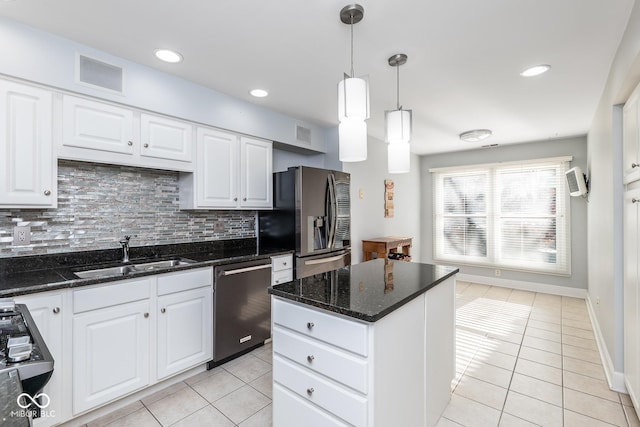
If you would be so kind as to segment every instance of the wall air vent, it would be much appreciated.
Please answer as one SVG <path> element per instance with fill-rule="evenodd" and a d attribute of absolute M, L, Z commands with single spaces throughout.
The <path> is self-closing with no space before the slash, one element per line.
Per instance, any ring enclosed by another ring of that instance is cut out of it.
<path fill-rule="evenodd" d="M 296 125 L 296 141 L 299 142 L 307 144 L 311 144 L 311 129 L 304 127 L 300 125 Z"/>
<path fill-rule="evenodd" d="M 77 68 L 77 80 L 79 83 L 120 93 L 123 93 L 123 82 L 124 72 L 123 68 L 92 58 L 82 55 L 78 55 Z"/>

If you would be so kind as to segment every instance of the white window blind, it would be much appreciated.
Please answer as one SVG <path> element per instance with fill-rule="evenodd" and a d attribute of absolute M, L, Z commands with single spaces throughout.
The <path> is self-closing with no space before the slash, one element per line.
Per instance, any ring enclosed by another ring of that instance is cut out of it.
<path fill-rule="evenodd" d="M 463 168 L 433 169 L 434 219 L 434 258 L 438 260 L 468 264 L 565 275 L 570 274 L 569 219 L 565 175 L 570 157 L 522 162 L 471 166 Z"/>

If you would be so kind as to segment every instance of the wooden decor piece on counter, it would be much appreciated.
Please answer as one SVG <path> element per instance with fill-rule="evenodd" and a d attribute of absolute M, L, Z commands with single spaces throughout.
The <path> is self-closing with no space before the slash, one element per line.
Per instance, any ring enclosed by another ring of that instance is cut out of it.
<path fill-rule="evenodd" d="M 384 207 L 384 218 L 394 218 L 394 201 L 393 203 L 394 195 L 394 184 L 393 180 L 385 180 L 385 199 L 384 197 L 385 202 Z"/>
<path fill-rule="evenodd" d="M 379 237 L 362 241 L 363 249 L 363 261 L 366 261 L 374 259 L 373 255 L 375 252 L 377 258 L 389 258 L 389 253 L 396 253 L 398 258 L 404 260 L 409 261 L 411 260 L 410 251 L 412 244 L 412 238 L 408 237 L 386 236 L 388 237 Z"/>

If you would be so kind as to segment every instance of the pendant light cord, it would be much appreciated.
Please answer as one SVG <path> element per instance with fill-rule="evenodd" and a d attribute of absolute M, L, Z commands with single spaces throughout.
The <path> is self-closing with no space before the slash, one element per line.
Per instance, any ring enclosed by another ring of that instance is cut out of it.
<path fill-rule="evenodd" d="M 352 12 L 351 17 L 350 23 L 351 37 L 351 75 L 352 79 L 355 76 L 353 62 L 354 43 L 353 40 L 354 40 L 353 33 L 353 23 L 354 17 Z"/>
<path fill-rule="evenodd" d="M 396 65 L 397 75 L 397 110 L 399 110 L 401 109 L 399 101 L 400 80 L 399 79 L 399 64 Z"/>

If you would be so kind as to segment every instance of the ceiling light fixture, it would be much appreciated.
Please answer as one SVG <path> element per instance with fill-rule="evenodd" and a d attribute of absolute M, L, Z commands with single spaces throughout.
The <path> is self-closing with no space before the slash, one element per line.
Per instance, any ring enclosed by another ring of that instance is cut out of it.
<path fill-rule="evenodd" d="M 399 73 L 399 67 L 407 62 L 407 55 L 403 54 L 397 54 L 390 57 L 388 60 L 389 65 L 396 68 L 396 110 L 389 111 L 385 111 L 386 137 L 388 144 L 388 173 L 407 173 L 410 169 L 410 151 L 409 142 L 411 138 L 412 116 L 412 111 L 403 109 L 399 101 L 400 82 Z"/>
<path fill-rule="evenodd" d="M 251 95 L 258 98 L 262 98 L 268 96 L 268 92 L 266 90 L 262 89 L 254 89 L 249 92 L 250 94 Z"/>
<path fill-rule="evenodd" d="M 338 117 L 340 122 L 339 127 L 339 160 L 345 162 L 354 162 L 366 160 L 367 156 L 367 129 L 365 120 L 369 119 L 369 93 L 368 82 L 366 78 L 356 78 L 354 73 L 353 60 L 353 25 L 359 22 L 363 19 L 364 10 L 362 6 L 357 4 L 352 4 L 344 7 L 340 12 L 340 21 L 351 26 L 351 66 L 350 75 L 344 74 L 344 78 L 338 83 Z"/>
<path fill-rule="evenodd" d="M 459 136 L 461 140 L 469 142 L 476 142 L 481 141 L 486 139 L 492 135 L 492 131 L 488 129 L 474 129 L 476 130 L 471 130 L 460 134 Z"/>
<path fill-rule="evenodd" d="M 550 65 L 543 64 L 541 65 L 537 65 L 526 69 L 520 73 L 521 76 L 526 77 L 531 77 L 543 74 L 551 69 Z"/>
<path fill-rule="evenodd" d="M 159 59 L 165 62 L 172 63 L 177 63 L 182 62 L 183 58 L 181 54 L 172 50 L 166 49 L 155 49 L 155 56 Z"/>

